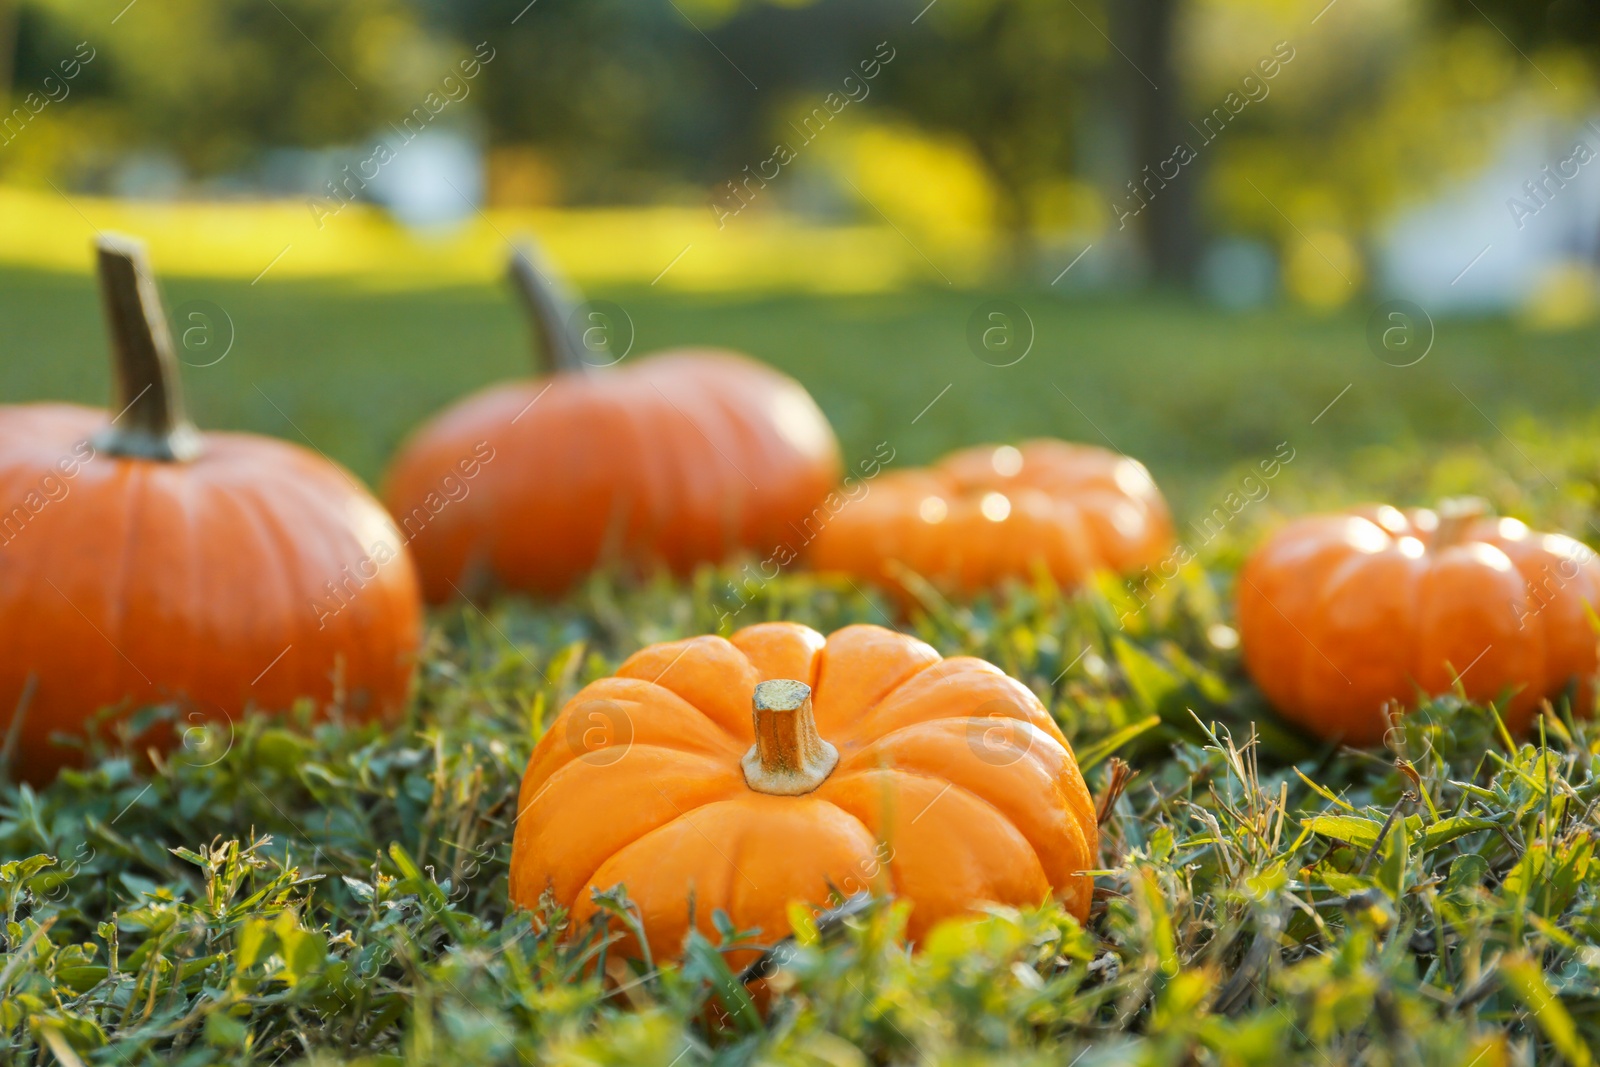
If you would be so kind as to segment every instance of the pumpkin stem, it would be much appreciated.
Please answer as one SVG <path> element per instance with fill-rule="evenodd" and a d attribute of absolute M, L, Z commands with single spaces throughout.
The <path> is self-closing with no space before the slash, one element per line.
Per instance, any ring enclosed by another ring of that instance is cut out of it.
<path fill-rule="evenodd" d="M 1462 542 L 1473 524 L 1490 513 L 1488 502 L 1481 497 L 1465 496 L 1443 499 L 1437 508 L 1438 525 L 1431 540 L 1432 547 L 1436 552 Z"/>
<path fill-rule="evenodd" d="M 93 438 L 96 449 L 113 455 L 162 461 L 189 461 L 200 455 L 200 435 L 185 414 L 177 363 L 157 284 L 142 241 L 121 235 L 102 234 L 96 242 L 98 274 L 103 305 L 112 343 L 116 381 L 113 406 L 118 412 L 110 425 Z"/>
<path fill-rule="evenodd" d="M 572 338 L 569 321 L 581 298 L 553 267 L 536 244 L 528 240 L 514 250 L 508 265 L 508 274 L 522 301 L 536 341 L 535 364 L 542 373 L 582 373 L 592 369 L 584 359 L 585 349 Z"/>
<path fill-rule="evenodd" d="M 777 679 L 758 683 L 753 698 L 753 718 L 756 741 L 741 762 L 749 788 L 761 793 L 792 796 L 808 793 L 819 787 L 837 765 L 839 757 L 835 747 L 821 738 L 816 728 L 809 685 L 795 680 Z"/>

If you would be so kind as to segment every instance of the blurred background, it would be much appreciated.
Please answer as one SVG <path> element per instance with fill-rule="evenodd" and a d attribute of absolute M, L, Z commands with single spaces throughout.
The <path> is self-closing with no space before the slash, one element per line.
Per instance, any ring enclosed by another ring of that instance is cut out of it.
<path fill-rule="evenodd" d="M 533 232 L 589 295 L 612 302 L 614 327 L 635 353 L 690 341 L 739 347 L 800 377 L 835 421 L 850 455 L 890 439 L 907 462 L 968 442 L 1051 432 L 1143 457 L 1179 500 L 1205 509 L 1217 480 L 1291 442 L 1306 472 L 1383 465 L 1384 450 L 1505 449 L 1507 485 L 1555 483 L 1538 462 L 1539 439 L 1589 428 L 1600 337 L 1600 6 L 1576 0 L 443 0 L 0 0 L 0 400 L 104 400 L 107 380 L 87 242 L 100 229 L 145 236 L 164 282 L 196 415 L 205 426 L 274 433 L 320 448 L 371 481 L 408 428 L 452 398 L 527 367 L 526 334 L 500 278 L 511 240 Z"/>

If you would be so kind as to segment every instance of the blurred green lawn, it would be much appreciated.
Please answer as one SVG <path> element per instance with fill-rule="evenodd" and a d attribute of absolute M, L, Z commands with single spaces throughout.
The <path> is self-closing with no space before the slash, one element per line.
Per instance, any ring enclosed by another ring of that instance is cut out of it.
<path fill-rule="evenodd" d="M 709 296 L 654 289 L 591 292 L 626 308 L 638 334 L 629 362 L 654 349 L 692 342 L 743 349 L 793 374 L 811 390 L 838 429 L 847 457 L 869 454 L 877 441 L 891 441 L 902 462 L 923 462 L 956 445 L 1043 433 L 1111 445 L 1146 461 L 1179 507 L 1197 507 L 1229 468 L 1268 456 L 1279 442 L 1290 441 L 1305 468 L 1338 470 L 1359 446 L 1386 443 L 1426 455 L 1447 444 L 1478 441 L 1501 450 L 1519 415 L 1563 426 L 1587 415 L 1600 391 L 1597 328 L 1557 335 L 1524 333 L 1504 320 L 1442 320 L 1429 356 L 1417 365 L 1398 369 L 1377 359 L 1366 344 L 1366 306 L 1325 319 L 1286 309 L 1230 313 L 1176 298 L 1066 297 L 1046 292 L 1001 294 L 1026 309 L 1037 329 L 1034 347 L 1019 364 L 1003 368 L 986 365 L 967 347 L 967 320 L 991 294 L 927 289 L 883 296 Z M 434 410 L 487 383 L 526 372 L 529 341 L 509 292 L 497 287 L 372 292 L 341 283 L 243 283 L 179 278 L 163 283 L 170 310 L 206 300 L 226 310 L 237 332 L 233 350 L 216 366 L 184 368 L 192 415 L 206 428 L 246 429 L 310 443 L 373 483 L 404 434 Z M 0 270 L 0 402 L 64 399 L 104 404 L 110 382 L 96 292 L 90 277 Z"/>

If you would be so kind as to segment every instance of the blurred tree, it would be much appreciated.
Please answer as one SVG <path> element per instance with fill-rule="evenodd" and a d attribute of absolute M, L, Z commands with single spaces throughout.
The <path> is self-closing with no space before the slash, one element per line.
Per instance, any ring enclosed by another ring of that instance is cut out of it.
<path fill-rule="evenodd" d="M 157 148 L 174 152 L 194 173 L 211 174 L 247 165 L 262 146 L 317 146 L 357 139 L 408 110 L 449 71 L 457 50 L 451 42 L 431 43 L 422 33 L 407 0 L 369 0 L 359 5 L 331 5 L 311 0 L 176 0 L 158 4 L 108 0 L 21 0 L 23 30 L 16 75 L 18 81 L 54 67 L 81 40 L 96 50 L 92 67 L 107 85 L 104 105 L 116 118 L 101 131 L 114 134 L 119 143 L 103 145 L 103 150 Z"/>
<path fill-rule="evenodd" d="M 1103 17 L 1093 0 L 1064 4 L 1057 0 L 946 0 L 927 9 L 884 76 L 889 101 L 924 128 L 955 133 L 970 143 L 989 171 L 999 195 L 999 221 L 1009 240 L 1014 266 L 1023 267 L 1032 259 L 1034 193 L 1049 179 L 1072 172 L 1075 162 L 1075 144 L 1092 94 L 1096 67 L 1106 59 L 1108 40 L 1096 31 L 1092 19 Z"/>
<path fill-rule="evenodd" d="M 830 0 L 784 5 L 696 0 L 541 0 L 531 8 L 525 0 L 435 0 L 427 10 L 432 23 L 462 39 L 491 38 L 507 57 L 486 80 L 484 103 L 492 143 L 535 145 L 560 161 L 567 201 L 658 200 L 679 190 L 685 198 L 696 197 L 771 153 L 771 139 L 787 106 L 807 93 L 824 94 L 871 52 L 887 18 L 887 5 Z"/>
<path fill-rule="evenodd" d="M 1486 20 L 1518 46 L 1524 48 L 1554 45 L 1581 47 L 1592 52 L 1600 51 L 1600 6 L 1590 0 L 1443 0 L 1443 8 L 1451 18 L 1461 23 L 1478 24 Z"/>
<path fill-rule="evenodd" d="M 495 71 L 484 98 L 493 141 L 536 144 L 561 160 L 570 201 L 659 198 L 664 181 L 713 190 L 770 154 L 794 113 L 815 107 L 884 42 L 895 55 L 871 87 L 871 107 L 886 106 L 925 131 L 957 136 L 973 147 L 1000 195 L 1000 222 L 1019 263 L 1027 260 L 1034 227 L 1034 199 L 1045 182 L 1072 172 L 1077 127 L 1098 65 L 1104 62 L 1109 44 L 1088 19 L 1105 17 L 1094 0 L 1064 6 L 1057 0 L 944 0 L 927 8 L 923 0 L 760 2 L 756 0 L 543 0 L 525 11 L 526 0 L 474 0 L 430 7 L 430 18 L 463 39 L 503 31 L 495 42 L 513 58 Z"/>
<path fill-rule="evenodd" d="M 665 4 L 604 0 L 542 0 L 532 7 L 524 0 L 474 0 L 434 6 L 430 15 L 437 26 L 462 39 L 491 39 L 500 56 L 481 84 L 480 104 L 491 144 L 534 145 L 559 161 L 564 199 L 586 202 L 636 199 L 649 180 L 680 175 L 698 146 L 704 150 L 704 130 L 716 104 L 708 65 L 694 62 L 686 53 L 694 32 Z"/>
<path fill-rule="evenodd" d="M 17 9 L 15 0 L 0 0 L 0 104 L 5 104 L 12 84 L 16 49 Z"/>
<path fill-rule="evenodd" d="M 1145 169 L 1171 157 L 1177 144 L 1189 142 L 1193 135 L 1182 114 L 1186 100 L 1179 69 L 1175 35 L 1180 0 L 1117 0 L 1110 4 L 1112 33 L 1119 55 L 1108 60 L 1108 84 L 1113 87 L 1112 97 L 1125 117 L 1130 179 L 1138 182 Z M 1159 280 L 1184 288 L 1194 283 L 1200 242 L 1197 214 L 1199 182 L 1193 173 L 1164 187 L 1140 214 L 1136 231 L 1145 261 Z M 1112 194 L 1120 199 L 1125 191 L 1117 188 Z"/>

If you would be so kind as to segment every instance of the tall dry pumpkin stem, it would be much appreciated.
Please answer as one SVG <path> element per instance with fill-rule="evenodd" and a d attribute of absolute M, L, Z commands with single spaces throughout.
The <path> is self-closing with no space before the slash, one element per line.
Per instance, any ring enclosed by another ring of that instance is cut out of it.
<path fill-rule="evenodd" d="M 1438 517 L 1438 526 L 1431 540 L 1432 547 L 1437 551 L 1460 543 L 1475 523 L 1490 512 L 1487 501 L 1480 497 L 1466 496 L 1443 499 L 1436 510 Z"/>
<path fill-rule="evenodd" d="M 185 414 L 176 358 L 155 278 L 149 266 L 143 243 L 130 237 L 105 233 L 96 241 L 98 273 L 102 299 L 113 348 L 115 377 L 112 424 L 94 438 L 96 449 L 114 455 L 163 461 L 189 461 L 200 453 L 200 436 Z"/>
<path fill-rule="evenodd" d="M 508 275 L 524 304 L 537 344 L 536 360 L 545 373 L 578 373 L 590 371 L 591 367 L 584 359 L 585 349 L 572 337 L 570 320 L 581 299 L 560 276 L 535 244 L 529 241 L 514 251 L 508 266 Z"/>
<path fill-rule="evenodd" d="M 801 795 L 817 789 L 834 769 L 839 759 L 837 749 L 818 735 L 813 711 L 810 686 L 796 680 L 779 679 L 761 682 L 754 688 L 753 717 L 756 742 L 742 759 L 746 783 L 755 791 L 775 795 Z"/>

